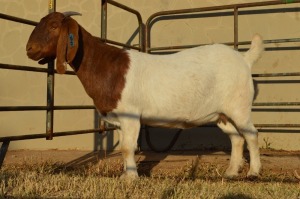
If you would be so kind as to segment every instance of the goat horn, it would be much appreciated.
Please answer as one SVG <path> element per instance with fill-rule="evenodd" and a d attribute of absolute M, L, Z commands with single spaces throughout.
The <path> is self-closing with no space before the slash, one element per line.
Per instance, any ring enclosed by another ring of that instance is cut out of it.
<path fill-rule="evenodd" d="M 75 15 L 80 15 L 81 17 L 82 14 L 78 12 L 70 11 L 65 12 L 61 13 L 66 17 L 72 16 Z"/>

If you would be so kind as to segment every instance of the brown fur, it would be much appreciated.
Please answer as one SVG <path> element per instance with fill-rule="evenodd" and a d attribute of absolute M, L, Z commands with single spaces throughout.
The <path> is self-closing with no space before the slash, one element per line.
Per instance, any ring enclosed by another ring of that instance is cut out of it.
<path fill-rule="evenodd" d="M 52 13 L 42 19 L 30 36 L 27 46 L 27 54 L 30 59 L 39 60 L 41 59 L 49 61 L 53 57 L 57 57 L 56 65 L 58 73 L 65 73 L 65 68 L 64 63 L 67 62 L 73 68 L 84 87 L 87 93 L 94 101 L 94 104 L 103 116 L 117 107 L 118 102 L 121 98 L 122 92 L 125 86 L 125 76 L 129 67 L 129 58 L 125 50 L 104 44 L 98 38 L 94 37 L 83 28 L 73 19 L 69 17 L 65 17 L 60 13 Z M 70 33 L 74 36 L 74 41 L 70 41 L 69 37 Z M 47 30 L 53 29 L 52 24 L 58 25 L 52 32 Z"/>
<path fill-rule="evenodd" d="M 57 44 L 56 57 L 57 55 L 56 64 L 57 72 L 61 74 L 62 74 L 66 72 L 66 63 L 70 64 L 73 60 L 74 59 L 78 49 L 78 36 L 79 26 L 76 21 L 70 18 L 70 17 L 66 17 L 68 18 L 64 19 L 61 28 L 60 33 Z M 72 40 L 73 44 L 72 46 L 71 43 L 69 36 L 71 34 L 74 36 L 73 41 Z"/>

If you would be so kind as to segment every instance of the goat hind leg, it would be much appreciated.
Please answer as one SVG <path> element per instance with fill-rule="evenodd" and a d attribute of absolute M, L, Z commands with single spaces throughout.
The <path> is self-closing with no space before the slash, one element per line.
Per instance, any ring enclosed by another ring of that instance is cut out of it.
<path fill-rule="evenodd" d="M 245 138 L 250 155 L 250 168 L 246 176 L 251 178 L 254 177 L 258 177 L 260 172 L 261 167 L 260 156 L 259 148 L 258 143 L 258 136 L 257 131 L 253 125 L 252 122 L 250 125 L 249 123 L 249 128 L 241 130 L 242 133 Z"/>
<path fill-rule="evenodd" d="M 221 122 L 216 125 L 218 125 L 220 129 L 222 129 L 224 133 L 228 134 L 231 141 L 232 146 L 230 162 L 229 166 L 226 170 L 225 175 L 226 178 L 234 178 L 238 176 L 239 171 L 243 166 L 244 161 L 243 158 L 243 153 L 244 139 L 239 133 L 236 129 L 233 124 L 228 121 L 226 124 L 225 124 Z"/>
<path fill-rule="evenodd" d="M 261 167 L 260 156 L 259 148 L 258 143 L 258 133 L 252 122 L 250 120 L 246 120 L 246 122 L 239 123 L 235 123 L 237 127 L 239 132 L 242 134 L 246 141 L 248 150 L 249 150 L 250 156 L 250 168 L 247 174 L 247 177 L 258 177 L 260 172 Z"/>

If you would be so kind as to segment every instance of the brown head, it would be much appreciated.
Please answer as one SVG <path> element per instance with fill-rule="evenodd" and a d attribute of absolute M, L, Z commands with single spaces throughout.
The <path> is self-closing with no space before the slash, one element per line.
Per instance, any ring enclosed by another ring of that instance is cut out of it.
<path fill-rule="evenodd" d="M 40 64 L 44 64 L 49 62 L 57 58 L 56 63 L 56 68 L 58 73 L 65 73 L 66 69 L 66 64 L 72 62 L 76 54 L 78 47 L 78 34 L 79 26 L 77 22 L 70 17 L 72 15 L 81 15 L 75 12 L 70 12 L 62 13 L 54 12 L 49 14 L 40 20 L 39 24 L 35 28 L 31 34 L 27 43 L 26 49 L 28 57 L 36 61 Z"/>

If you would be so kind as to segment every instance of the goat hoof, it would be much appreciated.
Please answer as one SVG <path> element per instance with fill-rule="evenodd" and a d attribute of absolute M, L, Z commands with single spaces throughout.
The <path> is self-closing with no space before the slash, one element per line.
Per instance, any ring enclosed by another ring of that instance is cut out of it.
<path fill-rule="evenodd" d="M 238 174 L 231 174 L 225 173 L 224 176 L 224 178 L 232 180 L 234 180 L 238 178 Z"/>
<path fill-rule="evenodd" d="M 229 167 L 226 171 L 224 175 L 224 178 L 229 179 L 237 179 L 239 175 L 238 176 L 238 171 L 236 169 L 232 169 L 232 167 Z"/>
<path fill-rule="evenodd" d="M 247 174 L 247 179 L 251 180 L 255 180 L 258 179 L 259 175 L 259 172 L 250 171 L 252 170 L 250 169 Z"/>
<path fill-rule="evenodd" d="M 257 174 L 247 174 L 247 179 L 251 181 L 254 181 L 258 179 L 259 177 L 259 175 Z"/>
<path fill-rule="evenodd" d="M 135 172 L 124 172 L 120 177 L 120 179 L 128 182 L 133 181 L 139 178 L 137 173 Z"/>

